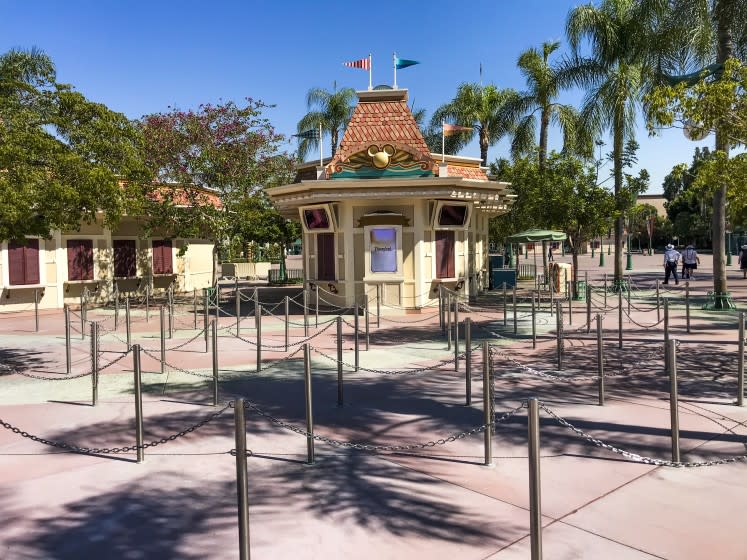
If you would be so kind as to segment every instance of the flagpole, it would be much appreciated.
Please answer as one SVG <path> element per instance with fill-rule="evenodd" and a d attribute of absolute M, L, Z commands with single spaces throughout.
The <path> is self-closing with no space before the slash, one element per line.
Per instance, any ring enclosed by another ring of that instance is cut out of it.
<path fill-rule="evenodd" d="M 370 52 L 369 54 L 369 85 L 368 89 L 369 91 L 373 89 L 372 86 L 372 56 Z"/>
<path fill-rule="evenodd" d="M 320 167 L 324 166 L 323 165 L 323 145 L 322 128 L 322 124 L 320 121 L 319 126 L 319 140 L 320 162 Z"/>
<path fill-rule="evenodd" d="M 393 55 L 393 62 L 394 78 L 393 89 L 398 89 L 397 84 L 397 78 L 396 57 L 396 52 L 394 52 Z"/>
<path fill-rule="evenodd" d="M 445 121 L 442 121 L 442 163 L 446 162 L 445 161 Z"/>

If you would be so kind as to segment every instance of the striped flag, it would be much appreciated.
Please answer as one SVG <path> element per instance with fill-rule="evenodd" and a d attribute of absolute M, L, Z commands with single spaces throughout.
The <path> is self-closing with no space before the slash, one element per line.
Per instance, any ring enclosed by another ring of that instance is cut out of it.
<path fill-rule="evenodd" d="M 449 136 L 457 134 L 463 132 L 473 132 L 473 127 L 468 127 L 443 123 L 443 132 L 444 136 Z"/>
<path fill-rule="evenodd" d="M 370 60 L 369 56 L 365 58 L 353 61 L 345 62 L 341 63 L 345 66 L 351 68 L 363 69 L 368 71 L 371 67 Z"/>
<path fill-rule="evenodd" d="M 297 134 L 293 134 L 292 137 L 296 137 L 304 139 L 318 140 L 320 137 L 320 131 L 315 129 L 311 129 Z"/>

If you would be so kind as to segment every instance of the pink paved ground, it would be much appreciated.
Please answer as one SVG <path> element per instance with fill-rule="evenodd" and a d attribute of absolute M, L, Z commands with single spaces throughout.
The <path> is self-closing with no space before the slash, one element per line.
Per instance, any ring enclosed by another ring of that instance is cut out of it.
<path fill-rule="evenodd" d="M 505 559 L 529 557 L 526 410 L 501 423 L 493 440 L 494 467 L 483 467 L 482 434 L 422 450 L 373 454 L 316 443 L 316 465 L 306 466 L 306 439 L 248 413 L 250 527 L 252 558 L 444 558 Z M 146 461 L 138 466 L 132 454 L 74 454 L 36 443 L 0 427 L 0 509 L 3 513 L 0 558 L 237 558 L 235 463 L 228 451 L 234 447 L 231 410 L 187 436 L 146 450 Z M 590 444 L 544 415 L 542 419 L 542 488 L 545 559 L 607 558 L 747 559 L 745 540 L 746 462 L 696 468 L 667 468 L 636 462 Z M 617 348 L 617 310 L 607 311 L 604 322 L 607 382 L 607 405 L 596 407 L 596 384 L 534 377 L 512 362 L 498 360 L 495 371 L 496 411 L 501 414 L 533 395 L 584 431 L 631 452 L 662 459 L 670 458 L 668 386 L 663 370 L 660 328 L 644 328 L 658 321 L 652 306 L 651 291 L 641 291 L 633 302 L 632 323 L 626 320 L 624 349 Z M 313 354 L 315 432 L 342 440 L 397 445 L 435 440 L 482 425 L 481 358 L 473 355 L 472 406 L 465 406 L 464 363 L 457 374 L 451 365 L 419 375 L 387 375 L 345 370 L 345 407 L 337 408 L 336 364 Z M 680 417 L 683 461 L 741 456 L 747 453 L 747 409 L 734 406 L 736 392 L 737 340 L 735 315 L 693 312 L 691 334 L 686 334 L 679 288 L 672 294 L 671 335 L 679 339 Z M 131 359 L 129 355 L 101 373 L 99 406 L 90 407 L 90 377 L 49 382 L 13 374 L 0 376 L 0 419 L 44 438 L 90 447 L 114 447 L 134 444 Z M 201 337 L 167 354 L 167 375 L 153 356 L 143 356 L 145 439 L 150 442 L 180 431 L 215 412 L 209 380 L 182 371 L 210 375 L 211 359 Z M 256 347 L 231 335 L 228 316 L 219 340 L 222 402 L 241 395 L 280 419 L 304 426 L 302 367 L 298 357 L 281 363 L 285 351 L 263 351 L 263 363 L 276 366 L 256 374 Z M 370 351 L 361 351 L 361 367 L 401 371 L 450 357 L 431 309 L 420 315 L 388 315 L 372 330 Z M 42 315 L 42 331 L 35 334 L 32 315 L 0 316 L 0 364 L 25 373 L 64 379 L 64 342 L 61 313 Z M 475 340 L 487 335 L 517 362 L 548 373 L 555 368 L 554 318 L 541 314 L 539 347 L 532 351 L 525 308 L 520 311 L 519 342 L 506 340 L 502 312 L 473 312 Z M 596 347 L 584 328 L 583 303 L 577 302 L 567 333 L 564 375 L 596 373 Z M 158 354 L 158 317 L 147 323 L 137 314 L 134 341 Z M 634 282 L 649 287 L 659 275 L 659 257 L 637 257 Z M 116 358 L 124 348 L 122 330 L 102 334 L 102 365 Z M 76 338 L 73 347 L 73 376 L 89 369 L 89 341 Z M 264 345 L 283 344 L 283 322 L 268 317 L 263 323 Z M 335 355 L 334 326 L 310 342 L 323 353 Z M 182 315 L 170 348 L 194 337 L 190 317 Z M 731 287 L 740 306 L 746 300 L 747 286 L 733 270 Z M 700 298 L 708 288 L 707 265 L 691 289 Z M 352 336 L 346 325 L 344 361 L 353 363 Z M 94 313 L 106 330 L 113 327 L 111 316 Z M 302 341 L 304 328 L 293 327 L 290 341 Z M 255 341 L 250 317 L 241 335 Z M 479 302 L 500 307 L 501 298 Z"/>

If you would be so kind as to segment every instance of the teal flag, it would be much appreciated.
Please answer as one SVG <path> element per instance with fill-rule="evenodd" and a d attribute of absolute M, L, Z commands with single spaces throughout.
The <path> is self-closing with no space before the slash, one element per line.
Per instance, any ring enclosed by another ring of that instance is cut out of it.
<path fill-rule="evenodd" d="M 403 59 L 395 56 L 394 59 L 395 69 L 401 69 L 406 68 L 415 65 L 420 64 L 420 62 L 415 60 Z"/>

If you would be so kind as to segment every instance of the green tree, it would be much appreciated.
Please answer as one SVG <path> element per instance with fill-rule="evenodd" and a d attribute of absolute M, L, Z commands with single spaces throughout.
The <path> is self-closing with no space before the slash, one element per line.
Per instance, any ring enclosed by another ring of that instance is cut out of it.
<path fill-rule="evenodd" d="M 713 257 L 713 287 L 716 309 L 729 307 L 725 260 L 726 207 L 730 188 L 730 180 L 742 173 L 741 163 L 730 162 L 730 151 L 734 146 L 735 136 L 731 130 L 744 112 L 732 112 L 740 102 L 732 96 L 736 92 L 733 86 L 741 81 L 734 73 L 739 73 L 736 61 L 729 67 L 729 59 L 736 58 L 747 62 L 747 4 L 742 0 L 673 0 L 665 4 L 669 10 L 661 20 L 658 47 L 661 58 L 660 65 L 664 71 L 695 66 L 702 69 L 688 75 L 668 79 L 670 85 L 660 89 L 651 101 L 653 105 L 664 106 L 669 105 L 669 112 L 660 110 L 652 122 L 670 125 L 676 116 L 715 132 L 715 159 L 707 164 L 708 170 L 700 176 L 717 182 L 712 183 L 713 204 L 712 233 Z M 737 102 L 730 105 L 729 100 Z"/>
<path fill-rule="evenodd" d="M 306 99 L 309 112 L 300 119 L 297 125 L 297 132 L 301 133 L 310 130 L 318 130 L 321 123 L 323 133 L 328 133 L 330 137 L 330 143 L 331 155 L 334 156 L 339 145 L 340 137 L 352 116 L 356 94 L 353 88 L 344 88 L 337 91 L 336 84 L 332 92 L 321 88 L 312 88 L 307 93 Z M 298 156 L 302 161 L 310 151 L 317 149 L 322 139 L 309 138 L 300 140 L 298 151 Z"/>
<path fill-rule="evenodd" d="M 493 85 L 484 86 L 473 83 L 465 83 L 460 85 L 453 100 L 437 109 L 431 119 L 431 126 L 440 131 L 442 122 L 447 121 L 461 126 L 472 127 L 472 132 L 466 132 L 450 137 L 451 146 L 453 151 L 457 151 L 465 146 L 477 136 L 479 142 L 482 165 L 487 166 L 489 148 L 503 138 L 513 133 L 515 127 L 514 116 L 508 110 L 508 103 L 516 100 L 517 94 L 513 89 L 499 89 Z"/>
<path fill-rule="evenodd" d="M 581 119 L 593 134 L 609 129 L 612 137 L 612 149 L 614 192 L 616 203 L 614 277 L 617 284 L 621 283 L 623 272 L 622 258 L 624 217 L 630 197 L 624 193 L 624 152 L 626 140 L 633 138 L 636 114 L 644 95 L 653 78 L 653 55 L 648 47 L 651 35 L 653 13 L 646 2 L 634 2 L 630 0 L 602 0 L 598 7 L 591 4 L 581 5 L 570 11 L 566 25 L 566 34 L 576 56 L 566 62 L 563 70 L 574 84 L 586 90 Z M 582 44 L 589 43 L 591 53 L 583 57 L 580 52 Z"/>
<path fill-rule="evenodd" d="M 101 212 L 106 226 L 114 227 L 128 208 L 133 189 L 122 186 L 147 180 L 148 174 L 141 157 L 141 138 L 136 127 L 123 115 L 90 101 L 67 85 L 57 83 L 54 64 L 44 52 L 34 50 L 11 50 L 0 56 L 0 193 L 3 203 L 0 207 L 0 240 L 20 240 L 27 236 L 49 237 L 53 230 L 78 230 L 81 221 L 92 223 Z"/>
<path fill-rule="evenodd" d="M 275 219 L 274 210 L 265 204 L 264 188 L 289 182 L 293 171 L 292 159 L 279 151 L 283 136 L 276 133 L 270 122 L 262 113 L 269 107 L 262 102 L 249 99 L 243 106 L 233 102 L 200 105 L 196 111 L 172 109 L 168 112 L 149 115 L 143 118 L 141 126 L 145 140 L 149 166 L 157 173 L 159 181 L 142 196 L 146 228 L 165 229 L 170 236 L 188 238 L 201 237 L 215 241 L 214 278 L 217 273 L 218 244 L 240 235 L 243 239 L 268 241 L 268 222 Z M 280 233 L 274 241 L 283 243 L 284 237 Z"/>
<path fill-rule="evenodd" d="M 540 168 L 544 168 L 548 150 L 548 127 L 553 124 L 561 128 L 564 138 L 564 149 L 578 151 L 591 158 L 590 141 L 582 137 L 583 127 L 579 127 L 579 114 L 572 106 L 559 103 L 557 99 L 565 84 L 568 80 L 560 66 L 551 64 L 548 57 L 560 47 L 560 42 L 544 42 L 541 51 L 533 47 L 520 54 L 517 65 L 526 80 L 527 90 L 520 93 L 513 102 L 509 103 L 508 110 L 517 122 L 512 142 L 512 153 L 515 157 L 534 149 L 537 124 L 539 114 L 539 143 L 538 155 Z"/>

